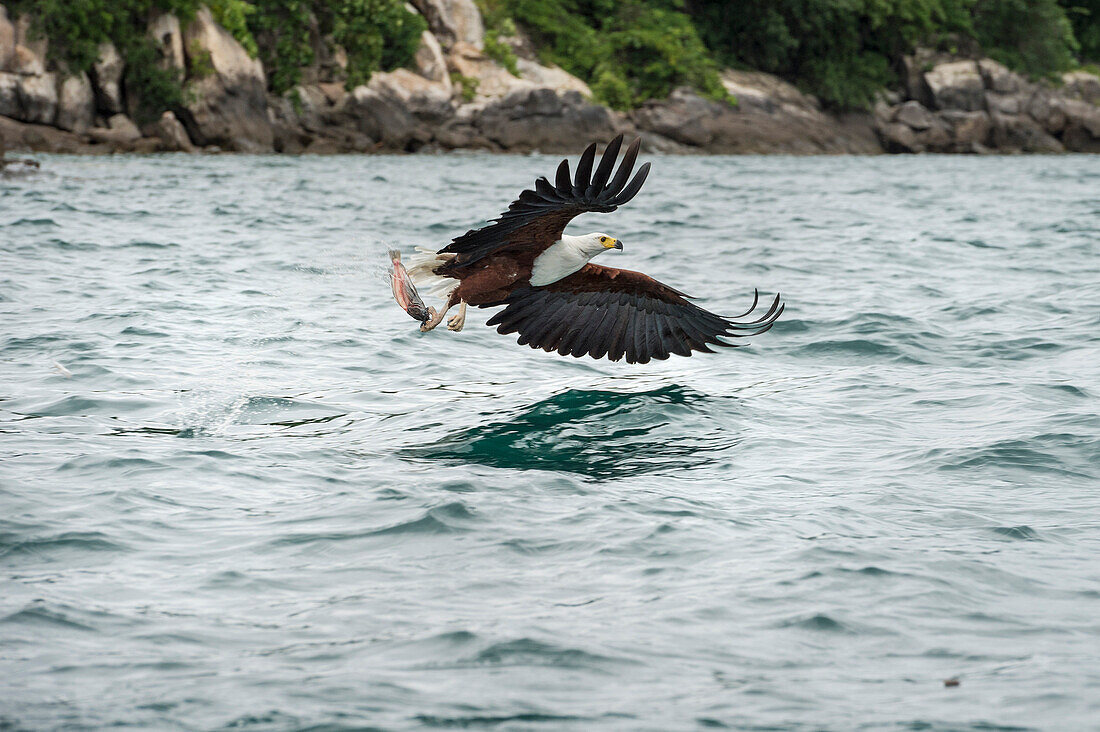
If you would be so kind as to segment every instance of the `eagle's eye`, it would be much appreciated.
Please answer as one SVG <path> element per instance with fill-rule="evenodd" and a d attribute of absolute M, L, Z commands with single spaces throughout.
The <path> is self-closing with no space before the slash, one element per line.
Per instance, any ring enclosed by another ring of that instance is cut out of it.
<path fill-rule="evenodd" d="M 607 239 L 607 237 L 605 236 L 601 236 L 600 238 L 600 242 L 602 243 L 606 243 Z"/>

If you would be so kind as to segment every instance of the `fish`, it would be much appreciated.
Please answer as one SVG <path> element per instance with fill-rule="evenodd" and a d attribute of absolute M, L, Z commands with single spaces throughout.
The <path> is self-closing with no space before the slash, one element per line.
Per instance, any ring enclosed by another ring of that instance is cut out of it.
<path fill-rule="evenodd" d="M 421 322 L 427 322 L 432 316 L 431 309 L 427 307 L 418 293 L 405 268 L 401 261 L 401 253 L 396 250 L 389 250 L 392 266 L 390 277 L 392 291 L 396 301 L 411 317 Z"/>

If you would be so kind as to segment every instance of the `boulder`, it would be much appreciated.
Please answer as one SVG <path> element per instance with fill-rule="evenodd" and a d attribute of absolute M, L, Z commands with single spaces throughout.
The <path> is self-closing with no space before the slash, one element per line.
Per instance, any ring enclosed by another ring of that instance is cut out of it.
<path fill-rule="evenodd" d="M 6 8 L 0 4 L 0 72 L 9 70 L 8 64 L 14 52 L 15 46 L 15 27 L 8 18 Z"/>
<path fill-rule="evenodd" d="M 87 74 L 81 72 L 80 74 L 68 76 L 61 83 L 58 97 L 58 110 L 56 122 L 56 126 L 62 129 L 79 133 L 87 131 L 93 125 L 95 114 L 95 98 L 91 83 Z"/>
<path fill-rule="evenodd" d="M 917 101 L 911 100 L 899 106 L 896 111 L 893 117 L 894 121 L 904 124 L 917 131 L 920 131 L 932 128 L 935 124 L 935 120 L 931 112 Z"/>
<path fill-rule="evenodd" d="M 977 145 L 983 146 L 987 144 L 992 124 L 989 114 L 983 111 L 977 112 L 968 112 L 956 110 L 943 111 L 939 116 L 950 128 L 956 151 L 964 152 L 973 149 Z"/>
<path fill-rule="evenodd" d="M 22 103 L 21 99 L 22 77 L 16 74 L 0 71 L 0 116 L 18 119 L 22 119 Z"/>
<path fill-rule="evenodd" d="M 412 0 L 413 7 L 426 19 L 430 30 L 442 45 L 444 49 L 451 50 L 456 43 L 467 43 L 478 49 L 483 48 L 485 30 L 481 15 L 473 0 Z"/>
<path fill-rule="evenodd" d="M 26 46 L 16 44 L 6 67 L 14 73 L 27 76 L 40 76 L 46 73 L 46 66 L 45 59 Z"/>
<path fill-rule="evenodd" d="M 483 100 L 503 97 L 514 90 L 524 88 L 533 88 L 534 85 L 513 75 L 473 45 L 460 41 L 454 44 L 452 52 L 448 59 L 449 70 L 466 77 L 477 80 L 476 98 Z"/>
<path fill-rule="evenodd" d="M 160 62 L 161 67 L 175 72 L 177 80 L 182 81 L 185 75 L 186 61 L 184 53 L 183 40 L 179 19 L 175 15 L 168 13 L 157 13 L 150 20 L 147 27 L 147 31 L 157 45 L 161 57 Z"/>
<path fill-rule="evenodd" d="M 195 149 L 182 124 L 171 111 L 165 111 L 156 125 L 156 135 L 160 138 L 163 148 L 169 151 L 194 152 Z"/>
<path fill-rule="evenodd" d="M 22 109 L 21 120 L 25 122 L 44 124 L 53 124 L 56 120 L 58 108 L 57 77 L 56 73 L 45 73 L 37 76 L 23 76 L 21 80 L 20 97 Z"/>
<path fill-rule="evenodd" d="M 976 62 L 967 60 L 939 64 L 923 75 L 930 92 L 935 108 L 942 110 L 951 109 L 966 111 L 979 111 L 984 109 L 984 83 Z"/>
<path fill-rule="evenodd" d="M 451 83 L 446 61 L 443 55 L 442 49 L 438 41 L 430 31 L 424 31 L 421 37 L 421 42 L 414 59 L 414 64 L 417 72 L 422 76 L 430 81 L 442 84 L 450 91 Z"/>
<path fill-rule="evenodd" d="M 990 115 L 992 126 L 992 143 L 1002 152 L 1026 152 L 1049 153 L 1064 152 L 1065 148 L 1057 139 L 1048 134 L 1038 122 L 1026 115 L 1006 115 L 991 110 Z"/>
<path fill-rule="evenodd" d="M 876 128 L 883 146 L 890 153 L 908 153 L 923 152 L 923 148 L 917 141 L 915 132 L 908 125 L 897 122 L 893 122 L 881 125 Z"/>
<path fill-rule="evenodd" d="M 31 64 L 23 69 L 15 68 L 8 69 L 30 75 L 40 75 L 47 70 L 48 39 L 43 37 L 35 37 L 31 29 L 31 16 L 25 13 L 14 21 L 14 38 L 16 54 L 18 57 L 20 45 L 24 50 L 24 57 L 23 61 L 12 60 L 13 64 L 18 63 Z"/>
<path fill-rule="evenodd" d="M 1066 148 L 1078 152 L 1100 152 L 1100 107 L 1082 101 L 1070 99 L 1064 101 L 1063 107 L 1066 119 L 1066 123 L 1062 138 Z"/>
<path fill-rule="evenodd" d="M 500 99 L 487 103 L 480 113 L 477 126 L 483 137 L 506 150 L 537 150 L 545 152 L 575 152 L 583 141 L 612 138 L 622 126 L 611 111 L 604 107 L 590 103 L 578 91 L 557 92 L 550 88 L 525 87 L 516 89 Z"/>
<path fill-rule="evenodd" d="M 1028 84 L 1024 79 L 1001 64 L 989 58 L 982 58 L 977 62 L 980 75 L 986 89 L 1001 94 L 1014 94 L 1023 90 Z"/>
<path fill-rule="evenodd" d="M 991 112 L 998 112 L 1003 114 L 1014 115 L 1022 113 L 1026 105 L 1027 98 L 1017 93 L 1001 93 L 990 91 L 985 92 L 986 108 Z"/>
<path fill-rule="evenodd" d="M 123 111 L 122 96 L 122 78 L 124 67 L 124 62 L 114 45 L 109 42 L 101 43 L 98 49 L 98 57 L 92 68 L 92 79 L 98 107 L 104 114 L 114 114 Z"/>
<path fill-rule="evenodd" d="M 1066 119 L 1063 100 L 1047 89 L 1037 88 L 1028 100 L 1026 107 L 1027 113 L 1041 125 L 1049 134 L 1056 135 L 1061 134 L 1065 127 Z"/>
<path fill-rule="evenodd" d="M 916 132 L 916 141 L 919 147 L 926 151 L 943 153 L 954 151 L 952 129 L 938 116 L 932 116 L 930 127 Z"/>
<path fill-rule="evenodd" d="M 1100 105 L 1100 76 L 1081 70 L 1066 73 L 1062 77 L 1064 94 L 1094 105 Z"/>
<path fill-rule="evenodd" d="M 536 62 L 522 58 L 518 58 L 516 63 L 522 79 L 543 88 L 549 88 L 557 92 L 575 91 L 589 98 L 593 95 L 586 82 L 556 66 L 544 66 Z"/>
<path fill-rule="evenodd" d="M 362 85 L 353 90 L 347 102 L 347 110 L 354 118 L 361 133 L 390 149 L 401 150 L 415 150 L 431 139 L 431 131 L 418 120 L 399 97 L 379 88 Z"/>
<path fill-rule="evenodd" d="M 108 125 L 109 129 L 117 133 L 120 138 L 129 141 L 134 141 L 141 138 L 142 134 L 136 125 L 130 118 L 123 114 L 115 114 L 108 121 Z"/>
<path fill-rule="evenodd" d="M 431 125 L 436 125 L 448 118 L 455 112 L 451 99 L 451 88 L 442 84 L 433 83 L 406 69 L 397 69 L 391 72 L 374 73 L 367 86 L 372 90 L 399 102 L 419 120 Z"/>
<path fill-rule="evenodd" d="M 756 109 L 770 113 L 781 111 L 798 116 L 813 116 L 820 111 L 820 104 L 816 98 L 803 93 L 791 84 L 773 75 L 761 72 L 726 69 L 721 75 L 721 82 L 728 93 L 737 100 L 740 109 Z"/>
<path fill-rule="evenodd" d="M 188 54 L 201 54 L 208 59 L 213 72 L 204 77 L 190 80 L 186 91 L 190 100 L 182 112 L 182 119 L 192 140 L 203 146 L 213 145 L 241 152 L 264 152 L 273 150 L 273 133 L 268 113 L 264 72 L 261 62 L 252 58 L 230 33 L 215 22 L 208 8 L 202 6 L 184 32 L 184 46 Z"/>
<path fill-rule="evenodd" d="M 632 119 L 640 129 L 654 132 L 682 144 L 694 147 L 707 146 L 714 138 L 714 133 L 708 124 L 709 118 L 719 114 L 714 103 L 702 98 L 689 89 L 680 88 L 673 91 L 667 100 L 647 102 L 632 114 Z"/>

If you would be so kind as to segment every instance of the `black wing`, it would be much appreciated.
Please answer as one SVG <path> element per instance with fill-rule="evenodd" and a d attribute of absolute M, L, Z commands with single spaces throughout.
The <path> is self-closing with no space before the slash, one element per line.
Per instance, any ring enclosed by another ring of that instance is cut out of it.
<path fill-rule="evenodd" d="M 731 320 L 711 313 L 693 304 L 680 292 L 640 273 L 588 264 L 576 273 L 545 287 L 526 287 L 515 290 L 501 303 L 508 307 L 489 318 L 487 325 L 496 325 L 499 333 L 520 333 L 518 343 L 577 357 L 585 355 L 617 361 L 625 356 L 627 363 L 647 363 L 652 359 L 667 359 L 671 353 L 689 357 L 693 351 L 712 352 L 708 345 L 734 347 L 741 344 L 725 342 L 722 338 L 741 338 L 764 333 L 772 327 L 784 309 L 778 294 L 764 314 L 752 320 L 743 320 L 756 311 L 760 299 L 757 291 L 751 309 Z"/>
<path fill-rule="evenodd" d="M 650 163 L 643 164 L 634 178 L 628 181 L 640 148 L 640 138 L 629 145 L 613 180 L 611 174 L 624 138 L 620 134 L 608 144 L 597 168 L 593 173 L 596 143 L 590 144 L 582 154 L 572 182 L 567 159 L 560 162 L 553 186 L 544 176 L 537 179 L 534 190 L 525 190 L 494 223 L 480 229 L 469 231 L 440 251 L 458 254 L 456 265 L 469 264 L 503 248 L 544 249 L 560 239 L 568 222 L 579 214 L 587 212 L 610 212 L 633 198 L 639 191 L 649 172 Z"/>

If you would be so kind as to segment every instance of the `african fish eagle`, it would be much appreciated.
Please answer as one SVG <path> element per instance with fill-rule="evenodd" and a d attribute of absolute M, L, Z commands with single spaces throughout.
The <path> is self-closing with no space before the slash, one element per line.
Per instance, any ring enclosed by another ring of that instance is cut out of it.
<path fill-rule="evenodd" d="M 506 306 L 487 321 L 502 334 L 519 333 L 518 343 L 577 357 L 585 355 L 642 364 L 674 354 L 690 356 L 693 351 L 712 352 L 708 345 L 739 346 L 721 339 L 758 335 L 770 329 L 783 311 L 778 293 L 765 313 L 749 320 L 759 304 L 758 291 L 748 312 L 734 318 L 720 317 L 689 302 L 688 296 L 642 273 L 592 264 L 589 260 L 608 250 L 623 250 L 622 241 L 604 233 L 570 236 L 563 231 L 572 218 L 587 212 L 611 212 L 637 195 L 651 168 L 647 161 L 628 182 L 639 152 L 640 140 L 636 138 L 627 148 L 617 172 L 611 177 L 624 138 L 621 134 L 609 143 L 594 173 L 595 142 L 583 151 L 572 181 L 567 159 L 559 164 L 554 185 L 541 176 L 532 190 L 524 190 L 502 215 L 484 228 L 468 231 L 437 252 L 424 250 L 410 260 L 409 276 L 416 285 L 444 295 L 445 305 L 420 326 L 426 332 L 438 326 L 452 306 L 459 305 L 459 312 L 448 320 L 448 329 L 458 332 L 464 326 L 467 303 L 480 307 Z"/>

